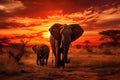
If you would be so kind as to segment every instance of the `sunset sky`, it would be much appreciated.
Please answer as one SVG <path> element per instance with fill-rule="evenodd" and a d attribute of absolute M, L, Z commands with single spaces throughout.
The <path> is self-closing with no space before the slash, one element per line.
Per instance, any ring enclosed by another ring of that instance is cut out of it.
<path fill-rule="evenodd" d="M 12 43 L 13 42 L 17 42 L 21 39 L 26 40 L 30 40 L 29 44 L 44 43 L 49 44 L 49 36 L 50 34 L 48 30 L 54 23 L 60 23 L 69 24 L 76 23 L 81 25 L 81 26 L 84 30 L 84 34 L 78 39 L 72 44 L 82 44 L 86 40 L 90 40 L 92 46 L 93 45 L 97 45 L 101 42 L 99 40 L 100 36 L 98 33 L 101 31 L 111 29 L 119 29 L 120 31 L 120 0 L 0 0 L 0 38 L 1 38 L 5 37 L 10 39 Z"/>

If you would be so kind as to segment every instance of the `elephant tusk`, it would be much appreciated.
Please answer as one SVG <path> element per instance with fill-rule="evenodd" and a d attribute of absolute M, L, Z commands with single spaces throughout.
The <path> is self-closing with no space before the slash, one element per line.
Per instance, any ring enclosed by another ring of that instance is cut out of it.
<path fill-rule="evenodd" d="M 61 40 L 60 48 L 62 48 L 62 42 Z"/>

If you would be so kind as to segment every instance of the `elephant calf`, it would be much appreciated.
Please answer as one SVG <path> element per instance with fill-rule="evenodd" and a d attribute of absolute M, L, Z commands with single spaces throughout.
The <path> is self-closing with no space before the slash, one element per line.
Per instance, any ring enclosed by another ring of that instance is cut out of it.
<path fill-rule="evenodd" d="M 48 46 L 44 44 L 40 44 L 42 45 L 34 45 L 32 48 L 35 53 L 36 53 L 37 57 L 36 63 L 37 65 L 41 64 L 39 65 L 44 65 L 44 59 L 46 59 L 46 66 L 48 61 L 49 55 L 50 50 Z"/>

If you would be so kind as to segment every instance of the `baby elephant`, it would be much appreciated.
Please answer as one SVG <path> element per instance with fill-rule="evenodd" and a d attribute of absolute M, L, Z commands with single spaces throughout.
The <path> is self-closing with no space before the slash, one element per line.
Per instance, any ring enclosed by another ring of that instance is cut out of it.
<path fill-rule="evenodd" d="M 36 63 L 38 66 L 40 62 L 40 65 L 44 65 L 44 59 L 46 59 L 46 66 L 48 61 L 49 55 L 49 53 L 50 51 L 48 46 L 44 44 L 40 44 L 42 45 L 34 45 L 32 48 L 35 53 L 36 53 L 37 57 Z"/>

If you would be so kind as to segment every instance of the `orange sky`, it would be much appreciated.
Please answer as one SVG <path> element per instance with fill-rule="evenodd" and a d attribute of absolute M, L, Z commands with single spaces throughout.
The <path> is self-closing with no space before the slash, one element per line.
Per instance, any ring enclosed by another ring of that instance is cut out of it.
<path fill-rule="evenodd" d="M 76 23 L 81 25 L 81 26 L 84 30 L 84 34 L 78 39 L 72 44 L 80 44 L 85 45 L 83 44 L 85 40 L 90 40 L 92 46 L 93 45 L 99 45 L 100 43 L 99 38 L 100 40 L 100 36 L 98 33 L 101 31 L 111 29 L 120 29 L 120 0 L 75 0 L 30 0 L 32 1 L 26 0 L 0 0 L 0 38 L 6 37 L 10 39 L 13 42 L 17 42 L 21 39 L 26 40 L 30 40 L 29 44 L 44 43 L 49 44 L 49 36 L 50 34 L 48 30 L 54 23 L 60 23 L 69 24 Z"/>

